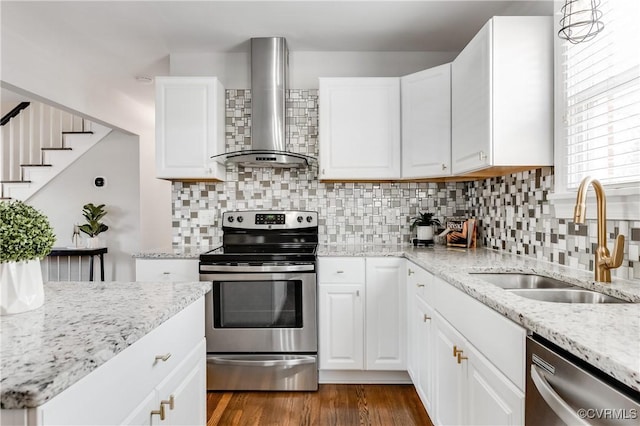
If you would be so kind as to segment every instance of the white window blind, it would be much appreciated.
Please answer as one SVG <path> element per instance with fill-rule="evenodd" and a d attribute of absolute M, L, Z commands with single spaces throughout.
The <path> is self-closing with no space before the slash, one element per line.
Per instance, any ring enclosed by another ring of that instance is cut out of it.
<path fill-rule="evenodd" d="M 640 0 L 603 0 L 599 8 L 603 13 L 604 30 L 590 41 L 577 44 L 564 42 L 561 47 L 561 67 L 565 93 L 564 136 L 566 182 L 567 189 L 577 188 L 581 180 L 588 175 L 597 178 L 604 185 L 614 185 L 640 182 Z"/>

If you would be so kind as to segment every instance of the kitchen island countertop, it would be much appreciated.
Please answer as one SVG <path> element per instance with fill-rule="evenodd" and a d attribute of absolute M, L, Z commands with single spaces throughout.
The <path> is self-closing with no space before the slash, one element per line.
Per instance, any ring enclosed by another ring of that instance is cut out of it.
<path fill-rule="evenodd" d="M 602 284 L 594 281 L 593 272 L 578 270 L 528 257 L 483 248 L 473 249 L 448 248 L 441 246 L 426 248 L 415 248 L 411 246 L 357 245 L 327 245 L 319 248 L 319 256 L 403 256 L 462 291 L 527 329 L 545 338 L 635 390 L 640 392 L 640 282 L 614 278 L 612 284 Z M 536 301 L 518 296 L 485 281 L 469 272 L 517 272 L 536 273 L 560 279 L 582 287 L 634 302 L 627 304 L 571 304 Z"/>
<path fill-rule="evenodd" d="M 42 307 L 28 312 L 0 317 L 0 333 L 1 409 L 32 408 L 43 404 L 106 362 L 211 290 L 211 283 L 205 282 L 178 283 L 156 282 L 140 283 L 130 282 L 45 282 L 45 303 Z"/>

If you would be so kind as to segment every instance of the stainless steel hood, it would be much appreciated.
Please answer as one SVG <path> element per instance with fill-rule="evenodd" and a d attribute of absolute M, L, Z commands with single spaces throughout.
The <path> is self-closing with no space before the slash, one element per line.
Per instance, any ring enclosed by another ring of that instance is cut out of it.
<path fill-rule="evenodd" d="M 251 149 L 226 153 L 220 156 L 225 158 L 227 164 L 234 163 L 246 167 L 306 167 L 315 159 L 306 155 L 290 152 L 287 148 L 285 115 L 286 103 L 286 95 L 288 87 L 288 50 L 285 38 L 275 37 L 251 38 L 251 137 L 252 145 Z"/>

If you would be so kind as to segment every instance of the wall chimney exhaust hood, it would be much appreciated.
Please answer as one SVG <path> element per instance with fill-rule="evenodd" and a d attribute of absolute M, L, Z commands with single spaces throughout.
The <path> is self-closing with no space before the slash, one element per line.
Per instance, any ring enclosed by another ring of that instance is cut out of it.
<path fill-rule="evenodd" d="M 286 40 L 280 37 L 251 38 L 251 139 L 252 145 L 251 149 L 231 152 L 212 157 L 219 157 L 224 158 L 227 164 L 232 163 L 245 167 L 308 167 L 315 158 L 288 151 L 287 146 L 285 127 L 285 105 L 288 86 L 288 51 Z"/>

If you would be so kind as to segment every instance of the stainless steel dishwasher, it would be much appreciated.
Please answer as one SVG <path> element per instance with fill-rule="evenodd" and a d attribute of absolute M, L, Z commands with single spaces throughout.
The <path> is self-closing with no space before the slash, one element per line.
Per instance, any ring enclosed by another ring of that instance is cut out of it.
<path fill-rule="evenodd" d="M 619 383 L 549 342 L 537 336 L 527 337 L 527 369 L 525 419 L 525 426 L 586 425 L 638 425 L 640 417 L 640 393 Z"/>

